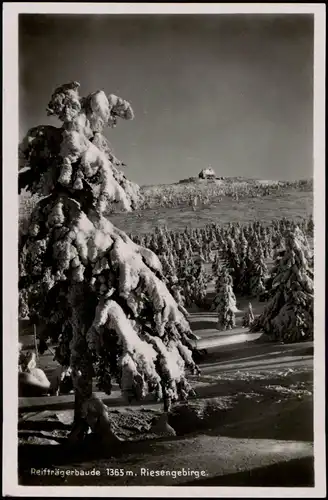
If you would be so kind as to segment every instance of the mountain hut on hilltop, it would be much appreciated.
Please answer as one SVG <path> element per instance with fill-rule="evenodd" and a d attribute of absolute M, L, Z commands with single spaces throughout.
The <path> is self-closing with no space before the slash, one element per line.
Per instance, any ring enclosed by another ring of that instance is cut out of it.
<path fill-rule="evenodd" d="M 199 178 L 202 179 L 214 179 L 216 178 L 216 174 L 212 168 L 210 167 L 205 169 L 204 170 L 203 168 L 199 174 Z"/>

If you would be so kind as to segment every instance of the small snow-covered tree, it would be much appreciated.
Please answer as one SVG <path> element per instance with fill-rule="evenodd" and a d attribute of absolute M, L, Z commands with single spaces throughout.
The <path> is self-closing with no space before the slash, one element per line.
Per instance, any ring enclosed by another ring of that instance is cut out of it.
<path fill-rule="evenodd" d="M 217 294 L 213 302 L 211 309 L 218 311 L 218 318 L 217 327 L 219 330 L 223 330 L 232 329 L 235 325 L 235 314 L 238 310 L 236 306 L 236 298 L 233 291 L 233 281 L 231 277 L 226 269 L 224 269 L 221 274 L 218 281 L 217 288 Z"/>
<path fill-rule="evenodd" d="M 250 302 L 248 305 L 248 308 L 243 317 L 242 324 L 243 327 L 249 327 L 253 324 L 254 320 L 254 316 L 253 312 L 252 305 Z"/>
<path fill-rule="evenodd" d="M 220 260 L 220 256 L 217 254 L 216 254 L 213 261 L 211 268 L 212 270 L 212 274 L 215 276 L 219 275 L 222 265 L 221 261 Z"/>
<path fill-rule="evenodd" d="M 172 278 L 176 278 L 177 280 L 175 266 L 173 267 L 171 262 L 169 259 L 168 255 L 166 253 L 162 253 L 164 254 L 159 255 L 159 257 L 162 267 L 163 274 L 165 278 L 166 283 L 170 282 Z"/>
<path fill-rule="evenodd" d="M 207 290 L 207 286 L 209 281 L 209 277 L 205 271 L 203 264 L 201 259 L 195 261 L 193 258 L 189 257 L 182 261 L 179 261 L 179 267 L 178 278 L 183 288 L 184 303 L 188 308 L 195 304 L 200 307 L 204 307 Z"/>
<path fill-rule="evenodd" d="M 256 251 L 254 251 L 251 269 L 249 271 L 249 280 L 250 294 L 254 297 L 258 297 L 265 293 L 266 289 L 266 280 L 268 276 L 268 270 L 265 261 L 264 252 L 260 246 Z"/>
<path fill-rule="evenodd" d="M 193 302 L 198 306 L 202 308 L 206 306 L 206 302 L 207 288 L 210 277 L 206 272 L 203 266 L 196 262 L 195 273 L 192 278 L 193 290 Z"/>
<path fill-rule="evenodd" d="M 248 241 L 245 235 L 246 233 L 244 226 L 240 231 L 237 241 L 237 245 L 236 246 L 239 259 L 237 263 L 238 264 L 238 268 L 234 275 L 237 279 L 237 283 L 234 282 L 235 291 L 243 295 L 247 294 L 249 286 L 249 277 L 248 273 L 249 259 L 249 246 Z"/>
<path fill-rule="evenodd" d="M 313 338 L 313 272 L 311 251 L 304 235 L 300 229 L 289 230 L 284 238 L 284 247 L 277 254 L 275 266 L 272 271 L 272 287 L 270 291 L 270 299 L 264 311 L 256 320 L 252 326 L 253 331 L 262 330 L 277 339 L 289 342 L 297 342 L 303 340 L 309 340 Z"/>
<path fill-rule="evenodd" d="M 95 375 L 103 391 L 110 393 L 113 379 L 118 381 L 127 400 L 143 398 L 148 392 L 164 400 L 164 409 L 168 411 L 171 401 L 188 396 L 190 387 L 186 379 L 186 368 L 197 370 L 190 352 L 192 333 L 188 322 L 164 283 L 162 269 L 159 259 L 152 251 L 135 243 L 122 231 L 116 228 L 104 215 L 110 211 L 113 203 L 119 203 L 127 212 L 134 208 L 138 195 L 138 188 L 119 173 L 108 143 L 102 132 L 105 126 L 115 126 L 118 118 L 133 119 L 133 110 L 128 102 L 114 95 L 107 96 L 103 91 L 94 92 L 84 98 L 79 95 L 79 82 L 73 82 L 61 86 L 54 91 L 48 106 L 48 113 L 55 116 L 63 123 L 60 127 L 41 126 L 31 129 L 19 147 L 20 166 L 25 168 L 20 177 L 20 187 L 43 196 L 33 211 L 28 231 L 20 247 L 20 313 L 40 323 L 40 337 L 51 337 L 57 344 L 56 357 L 60 364 L 71 367 L 75 394 L 75 417 L 71 438 L 82 439 L 90 429 L 113 440 L 113 433 L 104 404 L 93 395 L 92 384 Z"/>
<path fill-rule="evenodd" d="M 266 238 L 265 236 L 266 248 L 265 257 L 267 258 L 271 258 L 272 254 L 273 247 L 272 236 L 272 226 L 268 226 L 265 228 Z"/>
<path fill-rule="evenodd" d="M 225 238 L 223 250 L 222 248 L 221 255 L 224 265 L 227 270 L 228 274 L 230 274 L 233 280 L 234 286 L 236 290 L 239 289 L 241 277 L 241 273 L 242 269 L 240 258 L 236 245 L 235 241 L 230 235 Z"/>

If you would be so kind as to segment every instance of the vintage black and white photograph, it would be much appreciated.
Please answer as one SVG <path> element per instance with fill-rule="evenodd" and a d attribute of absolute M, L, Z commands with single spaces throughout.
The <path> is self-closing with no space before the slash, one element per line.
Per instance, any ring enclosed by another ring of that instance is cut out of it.
<path fill-rule="evenodd" d="M 325 479 L 314 467 L 324 469 L 324 428 L 317 432 L 316 424 L 324 419 L 324 326 L 324 286 L 317 306 L 317 279 L 323 255 L 324 211 L 315 205 L 324 199 L 324 132 L 324 117 L 315 113 L 317 101 L 324 109 L 324 57 L 317 56 L 316 19 L 325 15 L 324 5 L 296 4 L 288 11 L 281 3 L 267 12 L 255 3 L 252 11 L 198 11 L 182 3 L 180 9 L 137 8 L 137 4 L 76 4 L 67 12 L 62 4 L 48 11 L 35 7 L 17 12 L 17 81 L 12 80 L 18 123 L 13 124 L 14 157 L 19 166 L 4 164 L 14 177 L 14 193 L 9 203 L 16 204 L 18 188 L 17 221 L 10 219 L 16 247 L 12 252 L 17 279 L 12 280 L 15 322 L 8 337 L 12 378 L 4 374 L 5 391 L 12 390 L 12 430 L 17 466 L 12 472 L 12 485 L 41 496 L 38 487 L 52 487 L 52 495 L 70 495 L 65 485 L 98 496 L 98 487 L 125 487 L 108 496 L 133 496 L 134 487 L 173 487 L 175 496 L 220 496 L 221 487 L 233 495 L 262 488 L 285 492 L 283 496 L 325 496 Z"/>

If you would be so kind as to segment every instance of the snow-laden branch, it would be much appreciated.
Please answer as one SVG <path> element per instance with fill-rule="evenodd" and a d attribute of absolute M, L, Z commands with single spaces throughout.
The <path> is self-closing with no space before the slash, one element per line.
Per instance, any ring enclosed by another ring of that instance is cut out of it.
<path fill-rule="evenodd" d="M 107 97 L 103 91 L 98 91 L 85 98 L 80 98 L 78 81 L 58 87 L 54 93 L 48 106 L 48 113 L 57 116 L 63 123 L 61 128 L 50 126 L 41 126 L 32 128 L 19 146 L 19 168 L 33 170 L 25 175 L 25 185 L 20 186 L 28 188 L 31 192 L 47 196 L 53 191 L 57 183 L 73 192 L 88 189 L 91 193 L 99 215 L 110 210 L 112 203 L 119 203 L 123 210 L 130 211 L 136 202 L 139 195 L 139 187 L 127 180 L 124 174 L 118 170 L 117 160 L 112 153 L 107 140 L 101 133 L 105 126 L 113 127 L 116 123 L 118 117 L 129 120 L 133 119 L 133 110 L 128 102 L 114 95 Z"/>

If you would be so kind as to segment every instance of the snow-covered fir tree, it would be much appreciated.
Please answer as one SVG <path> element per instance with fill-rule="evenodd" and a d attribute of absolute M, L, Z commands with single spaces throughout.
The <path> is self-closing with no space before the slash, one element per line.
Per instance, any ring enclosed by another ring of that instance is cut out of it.
<path fill-rule="evenodd" d="M 253 312 L 252 305 L 250 302 L 248 305 L 248 308 L 243 317 L 242 324 L 243 327 L 245 328 L 249 327 L 253 324 L 254 320 L 254 316 Z"/>
<path fill-rule="evenodd" d="M 265 293 L 266 289 L 266 282 L 268 275 L 268 271 L 263 251 L 261 247 L 256 250 L 254 250 L 252 264 L 248 274 L 249 276 L 249 281 L 250 295 L 253 297 L 259 297 Z"/>
<path fill-rule="evenodd" d="M 222 265 L 220 258 L 220 257 L 217 253 L 214 257 L 211 268 L 212 269 L 212 273 L 214 276 L 218 276 L 220 272 Z"/>
<path fill-rule="evenodd" d="M 239 311 L 236 306 L 236 299 L 235 295 L 233 291 L 233 281 L 227 270 L 223 269 L 218 281 L 217 286 L 217 293 L 215 297 L 212 305 L 211 310 L 217 310 L 218 315 L 217 329 L 222 330 L 232 329 L 235 325 L 235 313 Z"/>
<path fill-rule="evenodd" d="M 239 292 L 242 296 L 243 295 L 247 294 L 249 285 L 249 272 L 248 274 L 249 260 L 248 258 L 249 254 L 249 246 L 248 241 L 245 235 L 246 234 L 245 227 L 242 227 L 239 234 L 236 245 L 236 249 L 239 257 L 238 262 L 238 271 L 234 273 L 238 278 L 237 284 L 233 286 L 235 286 L 235 290 Z"/>
<path fill-rule="evenodd" d="M 205 271 L 202 259 L 195 260 L 191 257 L 180 263 L 179 273 L 178 275 L 179 281 L 183 287 L 183 292 L 186 307 L 190 307 L 194 304 L 200 307 L 204 307 L 207 290 L 207 286 L 209 281 L 209 277 Z"/>
<path fill-rule="evenodd" d="M 295 342 L 313 339 L 313 300 L 314 294 L 312 253 L 301 230 L 297 226 L 294 230 L 288 231 L 284 238 L 284 244 L 276 256 L 276 262 L 272 272 L 270 298 L 265 310 L 256 320 L 252 326 L 253 331 L 262 330 L 276 339 L 287 342 Z"/>
<path fill-rule="evenodd" d="M 239 290 L 241 279 L 241 274 L 242 268 L 239 254 L 236 245 L 235 241 L 229 234 L 224 240 L 224 245 L 221 252 L 221 256 L 223 264 L 227 271 L 231 275 L 234 284 L 235 290 Z"/>
<path fill-rule="evenodd" d="M 254 264 L 254 257 L 253 250 L 251 245 L 247 244 L 246 252 L 242 254 L 242 258 L 240 260 L 240 266 L 238 287 L 237 291 L 243 296 L 250 296 L 250 281 Z"/>
<path fill-rule="evenodd" d="M 190 340 L 193 336 L 188 322 L 164 283 L 162 267 L 158 258 L 152 251 L 135 243 L 122 231 L 116 228 L 104 215 L 110 211 L 114 202 L 128 211 L 133 209 L 138 197 L 138 187 L 130 182 L 118 170 L 114 156 L 102 131 L 105 126 L 115 126 L 119 118 L 130 120 L 134 117 L 131 105 L 121 98 L 98 90 L 83 98 L 79 94 L 79 82 L 72 82 L 61 86 L 54 91 L 48 106 L 48 113 L 57 117 L 62 123 L 61 127 L 39 126 L 31 129 L 19 147 L 20 168 L 24 168 L 20 176 L 20 187 L 43 196 L 33 211 L 28 231 L 21 244 L 20 259 L 20 313 L 40 324 L 40 337 L 45 338 L 51 337 L 57 344 L 56 357 L 60 364 L 71 367 L 75 394 L 75 416 L 71 439 L 82 439 L 90 428 L 104 439 L 116 440 L 104 404 L 93 395 L 92 384 L 95 375 L 103 391 L 110 393 L 113 379 L 117 381 L 128 400 L 141 398 L 150 392 L 157 400 L 164 400 L 164 409 L 168 410 L 172 401 L 186 397 L 191 389 L 186 377 L 186 369 L 198 371 L 191 355 Z"/>
<path fill-rule="evenodd" d="M 267 258 L 271 258 L 273 249 L 272 234 L 272 226 L 268 226 L 265 228 L 266 238 L 265 237 L 266 244 L 266 248 L 265 257 Z"/>
<path fill-rule="evenodd" d="M 172 262 L 169 259 L 168 254 L 164 253 L 158 256 L 160 260 L 162 267 L 162 271 L 166 281 L 167 282 L 171 281 L 172 278 L 177 279 L 175 266 L 172 266 Z"/>

